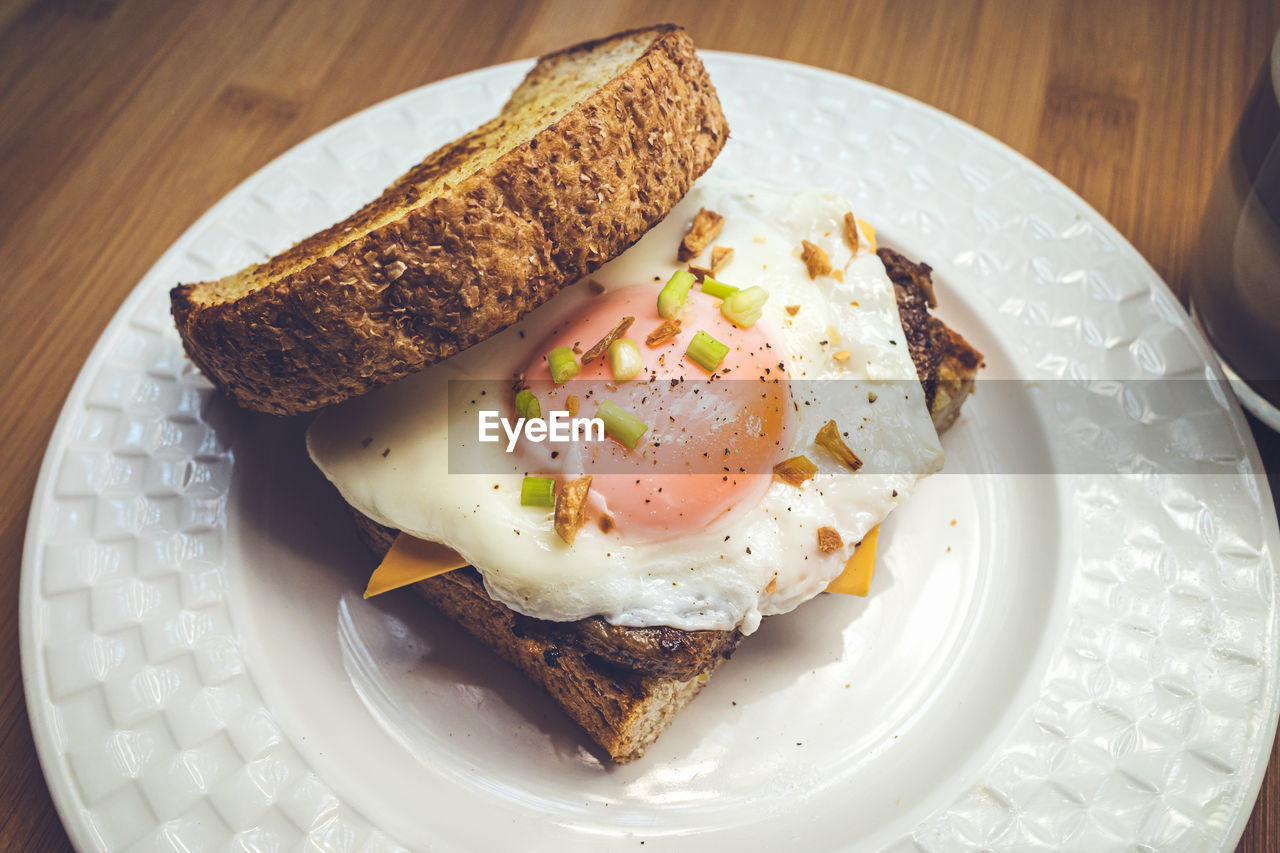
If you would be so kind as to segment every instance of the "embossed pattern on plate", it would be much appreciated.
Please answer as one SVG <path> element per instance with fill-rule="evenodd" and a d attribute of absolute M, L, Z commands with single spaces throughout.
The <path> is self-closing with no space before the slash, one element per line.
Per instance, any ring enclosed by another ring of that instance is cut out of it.
<path fill-rule="evenodd" d="M 734 131 L 723 160 L 773 180 L 833 185 L 851 197 L 895 244 L 920 249 L 983 317 L 1029 377 L 1114 380 L 1115 425 L 1054 420 L 1054 440 L 1068 451 L 1142 415 L 1166 448 L 1203 456 L 1210 474 L 1174 476 L 1144 463 L 1144 448 L 1114 443 L 1118 475 L 1073 475 L 1058 485 L 1074 530 L 1087 532 L 1064 550 L 1070 601 L 1035 698 L 956 797 L 885 848 L 896 852 L 984 849 L 1228 850 L 1239 836 L 1260 782 L 1277 712 L 1276 519 L 1251 440 L 1234 401 L 1204 413 L 1169 410 L 1129 380 L 1219 374 L 1172 296 L 1141 257 L 1087 205 L 1035 166 L 974 129 L 901 96 L 840 75 L 769 60 L 711 53 L 706 57 Z M 186 361 L 168 315 L 167 289 L 175 282 L 223 275 L 342 217 L 428 150 L 493 114 L 525 67 L 517 62 L 431 85 L 375 106 L 306 141 L 256 173 L 193 226 L 143 279 L 104 333 L 68 398 L 45 459 L 29 522 L 21 591 L 24 684 L 40 757 L 64 823 L 80 849 L 396 850 L 401 841 L 372 826 L 305 757 L 249 672 L 228 570 L 227 496 L 236 459 L 209 418 L 209 386 Z M 686 840 L 717 844 L 713 831 Z"/>

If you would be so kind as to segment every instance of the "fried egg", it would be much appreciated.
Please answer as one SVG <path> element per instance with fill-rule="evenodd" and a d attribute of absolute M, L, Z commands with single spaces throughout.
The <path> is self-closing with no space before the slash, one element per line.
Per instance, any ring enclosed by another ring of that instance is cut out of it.
<path fill-rule="evenodd" d="M 491 597 L 530 617 L 570 621 L 598 615 L 617 625 L 755 631 L 763 615 L 784 613 L 816 595 L 840 574 L 856 543 L 908 496 L 920 478 L 941 468 L 943 457 L 899 318 L 893 286 L 862 227 L 856 252 L 843 234 L 849 203 L 830 190 L 788 190 L 757 182 L 717 177 L 713 168 L 663 220 L 627 251 L 503 332 L 424 371 L 322 413 L 307 431 L 310 456 L 352 507 L 385 525 L 450 546 L 477 568 Z M 683 236 L 703 207 L 724 216 L 723 229 L 692 263 L 707 268 L 713 245 L 734 249 L 715 279 L 741 289 L 758 286 L 769 295 L 758 320 L 744 327 L 725 317 L 720 300 L 694 285 L 684 304 L 677 336 L 651 347 L 644 339 L 661 324 L 656 297 L 674 272 L 687 266 L 675 257 Z M 514 420 L 513 377 L 536 393 L 543 413 L 564 409 L 590 418 L 606 399 L 644 423 L 645 432 L 633 449 L 613 440 L 562 442 L 480 442 L 478 419 L 488 409 Z M 607 358 L 594 359 L 563 385 L 552 381 L 546 356 L 558 346 L 582 354 L 626 317 L 635 318 L 625 335 L 635 341 L 643 364 L 635 379 L 615 382 Z M 531 474 L 564 483 L 586 473 L 593 475 L 586 523 L 568 545 L 556 532 L 550 510 L 520 503 L 522 480 Z M 856 472 L 815 441 L 820 429 L 831 421 L 863 466 Z M 710 371 L 685 354 L 699 331 L 728 348 L 723 360 Z M 814 477 L 795 485 L 771 475 L 777 462 L 802 455 L 818 467 Z M 802 255 L 803 240 L 823 249 L 831 271 L 813 276 Z M 841 544 L 818 546 L 818 529 L 834 528 Z"/>

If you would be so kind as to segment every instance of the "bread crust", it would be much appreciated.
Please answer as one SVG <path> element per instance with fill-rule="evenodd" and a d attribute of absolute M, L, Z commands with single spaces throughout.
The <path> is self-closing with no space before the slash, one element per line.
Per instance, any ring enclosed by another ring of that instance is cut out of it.
<path fill-rule="evenodd" d="M 713 87 L 686 33 L 676 26 L 653 27 L 653 41 L 628 68 L 581 101 L 566 116 L 417 208 L 420 181 L 445 173 L 470 156 L 501 126 L 501 118 L 433 154 L 364 210 L 238 277 L 271 280 L 237 299 L 208 300 L 206 285 L 185 284 L 171 290 L 172 312 L 189 356 L 217 386 L 244 407 L 283 416 L 311 411 L 366 392 L 461 351 L 512 324 L 560 290 L 622 252 L 665 215 L 712 162 L 727 140 L 728 128 Z M 534 87 L 545 66 L 597 45 L 591 42 L 543 58 L 527 78 Z M 324 254 L 346 231 L 359 230 L 388 216 L 393 219 L 329 254 Z"/>
<path fill-rule="evenodd" d="M 958 333 L 928 311 L 933 299 L 932 267 L 925 263 L 917 263 L 888 248 L 880 248 L 877 254 L 885 265 L 887 273 L 894 284 L 901 322 L 935 428 L 939 434 L 948 429 L 958 417 L 964 401 L 975 389 L 977 372 L 983 365 L 983 355 Z"/>

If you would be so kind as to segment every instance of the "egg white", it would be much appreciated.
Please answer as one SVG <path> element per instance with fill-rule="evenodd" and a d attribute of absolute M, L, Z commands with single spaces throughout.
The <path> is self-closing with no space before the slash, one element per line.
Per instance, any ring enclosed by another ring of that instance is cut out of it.
<path fill-rule="evenodd" d="M 311 458 L 353 507 L 380 523 L 454 548 L 481 572 L 490 596 L 519 612 L 549 620 L 574 620 L 599 614 L 618 626 L 668 625 L 684 629 L 756 630 L 762 616 L 786 612 L 819 593 L 840 573 L 856 542 L 910 494 L 919 478 L 940 468 L 944 459 L 903 334 L 893 288 L 878 257 L 864 250 L 855 257 L 841 237 L 848 202 L 829 190 L 793 190 L 708 175 L 699 180 L 680 204 L 634 246 L 590 277 L 610 289 L 668 277 L 678 267 L 674 250 L 700 206 L 723 214 L 725 229 L 715 241 L 736 251 L 720 278 L 740 288 L 759 285 L 770 293 L 760 323 L 785 346 L 797 412 L 790 455 L 804 454 L 820 466 L 820 473 L 800 488 L 774 481 L 761 500 L 721 524 L 691 532 L 675 543 L 638 541 L 587 524 L 569 547 L 554 532 L 549 513 L 519 504 L 522 469 L 497 443 L 483 446 L 494 455 L 484 474 L 449 474 L 449 430 L 475 433 L 475 420 L 448 411 L 448 384 L 451 379 L 498 379 L 519 373 L 549 329 L 585 310 L 593 297 L 584 281 L 569 287 L 529 316 L 485 342 L 413 376 L 324 412 L 307 431 Z M 848 474 L 812 442 L 817 430 L 832 418 L 847 432 L 847 442 L 875 473 Z M 821 245 L 844 276 L 810 279 L 798 252 L 802 238 Z M 837 528 L 846 545 L 830 555 L 818 552 L 815 535 L 822 525 Z M 793 317 L 785 308 L 802 306 Z"/>

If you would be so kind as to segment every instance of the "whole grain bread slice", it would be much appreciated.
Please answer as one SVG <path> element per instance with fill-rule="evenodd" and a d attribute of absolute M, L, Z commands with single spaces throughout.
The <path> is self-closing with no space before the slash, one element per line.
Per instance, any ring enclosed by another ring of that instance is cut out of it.
<path fill-rule="evenodd" d="M 674 206 L 722 149 L 729 132 L 714 89 L 684 30 L 663 24 L 579 45 L 542 57 L 493 120 L 427 157 L 363 209 L 273 258 L 216 281 L 180 285 L 171 291 L 172 313 L 189 356 L 214 383 L 244 408 L 285 415 L 310 411 L 364 393 L 456 353 L 498 332 L 631 245 Z"/>
<path fill-rule="evenodd" d="M 573 626 L 524 617 L 489 597 L 477 572 L 467 567 L 414 584 L 414 592 L 545 691 L 619 764 L 639 758 L 708 680 L 712 672 L 731 654 L 740 635 L 736 632 L 678 632 L 726 635 L 718 652 L 704 658 L 698 667 L 685 678 L 640 671 L 606 660 L 574 637 Z M 364 542 L 378 555 L 384 555 L 399 533 L 351 510 Z"/>
<path fill-rule="evenodd" d="M 706 683 L 713 672 L 733 653 L 742 637 L 739 631 L 687 631 L 663 626 L 632 628 L 611 625 L 598 617 L 572 622 L 555 622 L 524 616 L 487 596 L 480 574 L 467 567 L 414 584 L 415 592 L 546 691 L 619 764 L 639 758 Z M 897 293 L 899 312 L 934 424 L 940 433 L 953 424 L 970 392 L 983 357 L 970 343 L 927 310 L 933 294 L 930 268 L 883 248 L 880 253 Z M 363 540 L 378 557 L 385 554 L 399 533 L 350 509 Z"/>
<path fill-rule="evenodd" d="M 977 373 L 983 362 L 982 354 L 958 333 L 928 311 L 937 305 L 932 280 L 932 269 L 928 264 L 913 262 L 892 249 L 880 248 L 877 253 L 895 287 L 900 316 L 908 343 L 936 429 L 940 433 L 949 428 L 958 417 L 963 402 L 974 390 Z"/>

